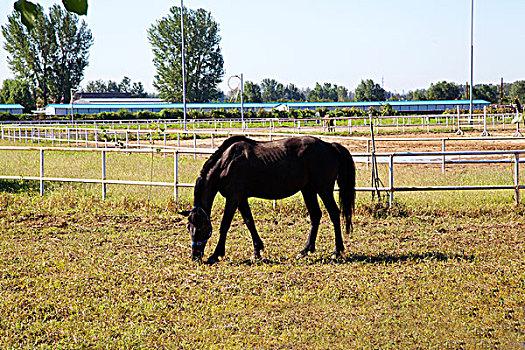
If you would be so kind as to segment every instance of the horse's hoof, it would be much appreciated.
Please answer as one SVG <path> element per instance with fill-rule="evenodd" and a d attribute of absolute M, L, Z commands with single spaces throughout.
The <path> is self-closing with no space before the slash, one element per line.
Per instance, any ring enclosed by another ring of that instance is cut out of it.
<path fill-rule="evenodd" d="M 309 252 L 307 250 L 303 250 L 299 252 L 296 257 L 297 259 L 301 259 L 307 257 Z"/>
<path fill-rule="evenodd" d="M 222 257 L 217 257 L 211 256 L 207 259 L 206 264 L 208 265 L 212 265 L 221 261 Z"/>
<path fill-rule="evenodd" d="M 264 250 L 260 249 L 262 250 L 254 250 L 254 252 L 251 257 L 251 260 L 258 261 L 262 260 L 261 253 Z"/>
<path fill-rule="evenodd" d="M 340 260 L 342 257 L 341 253 L 333 253 L 331 256 L 331 260 L 336 261 Z"/>

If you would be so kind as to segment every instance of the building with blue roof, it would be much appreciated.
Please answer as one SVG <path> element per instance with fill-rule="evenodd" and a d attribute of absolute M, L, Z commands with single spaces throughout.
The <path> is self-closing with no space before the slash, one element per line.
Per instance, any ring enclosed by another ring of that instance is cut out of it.
<path fill-rule="evenodd" d="M 388 104 L 396 111 L 400 112 L 417 113 L 440 113 L 447 110 L 465 109 L 469 109 L 470 100 L 461 100 L 439 101 L 385 101 L 363 102 L 295 102 L 269 103 L 244 103 L 244 110 L 267 110 L 280 109 L 293 110 L 325 108 L 331 110 L 349 108 L 367 110 L 372 107 L 378 110 Z M 162 102 L 146 103 L 142 102 L 96 103 L 83 103 L 63 104 L 50 104 L 44 108 L 44 113 L 51 116 L 54 115 L 58 116 L 69 115 L 73 112 L 76 114 L 94 114 L 104 112 L 117 112 L 124 110 L 133 113 L 142 111 L 146 111 L 158 113 L 165 109 L 183 109 L 183 103 L 168 103 Z M 196 110 L 203 111 L 222 110 L 241 109 L 241 103 L 186 103 L 187 111 Z M 483 107 L 490 105 L 490 102 L 483 100 L 473 100 L 473 109 L 483 109 Z"/>
<path fill-rule="evenodd" d="M 23 114 L 24 108 L 22 105 L 18 104 L 0 104 L 0 112 L 5 112 L 13 114 Z"/>

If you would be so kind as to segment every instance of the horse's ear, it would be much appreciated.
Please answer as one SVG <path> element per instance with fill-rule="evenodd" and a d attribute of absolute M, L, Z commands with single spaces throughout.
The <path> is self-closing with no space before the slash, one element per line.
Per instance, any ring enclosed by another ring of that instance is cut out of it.
<path fill-rule="evenodd" d="M 188 217 L 191 211 L 189 210 L 185 210 L 187 211 L 180 211 L 179 214 L 183 216 Z"/>

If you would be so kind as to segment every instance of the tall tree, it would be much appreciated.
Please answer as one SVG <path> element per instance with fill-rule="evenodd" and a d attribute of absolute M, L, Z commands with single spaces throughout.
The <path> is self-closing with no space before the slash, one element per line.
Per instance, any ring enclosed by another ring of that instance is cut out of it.
<path fill-rule="evenodd" d="M 264 102 L 273 102 L 278 101 L 280 97 L 280 93 L 279 91 L 282 86 L 279 82 L 274 79 L 266 78 L 262 80 L 261 85 L 261 97 Z"/>
<path fill-rule="evenodd" d="M 473 98 L 476 99 L 480 99 L 488 101 L 492 103 L 496 103 L 499 99 L 498 90 L 497 86 L 490 85 L 486 84 L 482 84 L 474 86 L 473 93 Z"/>
<path fill-rule="evenodd" d="M 187 100 L 191 102 L 203 102 L 216 99 L 222 95 L 218 87 L 224 74 L 223 61 L 220 45 L 219 26 L 208 11 L 201 9 L 195 10 L 184 8 L 184 21 L 186 76 L 186 92 Z M 153 84 L 159 92 L 161 97 L 172 102 L 182 102 L 182 78 L 181 45 L 182 39 L 180 19 L 181 15 L 180 7 L 173 6 L 169 14 L 152 25 L 148 31 L 148 36 L 154 56 L 153 62 L 156 68 L 155 80 Z"/>
<path fill-rule="evenodd" d="M 53 73 L 52 94 L 55 101 L 61 103 L 69 103 L 71 96 L 71 89 L 76 88 L 84 78 L 84 69 L 88 66 L 89 54 L 89 50 L 93 42 L 92 34 L 84 21 L 80 22 L 78 16 L 66 11 L 56 4 L 50 8 L 49 18 L 52 25 L 55 30 L 56 50 L 55 57 L 55 61 L 53 65 Z"/>
<path fill-rule="evenodd" d="M 338 85 L 334 85 L 333 87 L 331 83 L 325 83 L 322 85 L 317 83 L 313 90 L 310 91 L 308 95 L 308 101 L 339 101 Z"/>
<path fill-rule="evenodd" d="M 148 93 L 144 89 L 142 82 L 132 82 L 130 78 L 125 75 L 120 83 L 110 80 L 106 82 L 100 79 L 95 81 L 89 81 L 83 91 L 90 93 L 105 93 L 110 92 L 127 93 L 131 93 L 131 97 L 147 97 Z"/>
<path fill-rule="evenodd" d="M 36 19 L 34 28 L 30 31 L 22 25 L 19 13 L 15 12 L 8 17 L 8 22 L 1 28 L 5 41 L 4 47 L 8 54 L 8 65 L 16 77 L 29 82 L 36 93 L 37 98 L 45 105 L 51 100 L 58 102 L 68 102 L 70 97 L 70 88 L 76 87 L 82 79 L 84 70 L 88 63 L 88 51 L 93 43 L 91 33 L 83 20 L 80 24 L 76 15 L 65 11 L 56 4 L 50 10 L 49 17 L 44 12 L 42 7 L 38 6 L 38 15 Z"/>
<path fill-rule="evenodd" d="M 425 93 L 427 100 L 455 100 L 461 97 L 461 89 L 455 84 L 451 82 L 442 81 L 435 84 L 431 83 L 430 87 Z"/>
<path fill-rule="evenodd" d="M 28 113 L 36 107 L 34 99 L 28 82 L 20 80 L 7 79 L 4 80 L 1 88 L 0 89 L 0 103 L 15 104 L 19 104 L 24 106 L 24 112 Z"/>
<path fill-rule="evenodd" d="M 357 101 L 385 101 L 385 91 L 380 85 L 375 83 L 371 78 L 366 80 L 362 80 L 360 84 L 357 87 L 355 91 L 355 97 Z"/>
<path fill-rule="evenodd" d="M 304 101 L 305 97 L 304 93 L 296 86 L 292 83 L 290 83 L 285 87 L 284 92 L 284 96 L 281 98 L 286 101 Z"/>
<path fill-rule="evenodd" d="M 510 88 L 510 97 L 513 102 L 518 101 L 521 105 L 525 105 L 525 81 L 515 81 Z"/>
<path fill-rule="evenodd" d="M 251 102 L 258 103 L 262 102 L 261 93 L 261 89 L 259 85 L 250 81 L 248 81 L 244 83 L 244 100 L 247 102 Z"/>
<path fill-rule="evenodd" d="M 341 102 L 350 100 L 349 99 L 349 93 L 347 88 L 342 86 L 337 86 L 336 84 L 337 99 L 337 101 Z"/>

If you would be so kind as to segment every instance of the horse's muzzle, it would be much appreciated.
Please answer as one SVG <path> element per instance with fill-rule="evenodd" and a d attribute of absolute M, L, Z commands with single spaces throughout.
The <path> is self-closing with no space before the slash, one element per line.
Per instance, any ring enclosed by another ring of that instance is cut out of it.
<path fill-rule="evenodd" d="M 193 246 L 191 256 L 192 260 L 197 261 L 201 261 L 204 255 L 204 247 L 197 247 Z"/>

